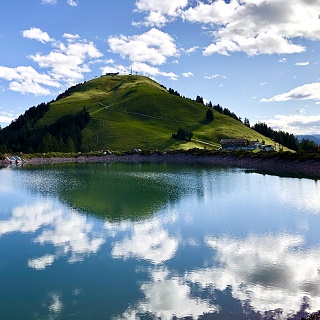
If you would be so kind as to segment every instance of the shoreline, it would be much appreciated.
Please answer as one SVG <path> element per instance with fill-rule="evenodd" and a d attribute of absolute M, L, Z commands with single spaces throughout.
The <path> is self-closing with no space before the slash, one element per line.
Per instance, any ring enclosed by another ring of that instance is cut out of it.
<path fill-rule="evenodd" d="M 217 165 L 227 167 L 234 167 L 262 171 L 267 174 L 303 177 L 315 179 L 320 179 L 320 162 L 312 160 L 299 161 L 297 160 L 290 160 L 275 158 L 268 159 L 258 158 L 238 158 L 231 155 L 226 156 L 218 155 L 197 155 L 185 153 L 176 153 L 174 154 L 159 154 L 143 155 L 139 154 L 125 155 L 116 155 L 84 156 L 65 158 L 54 157 L 48 158 L 37 158 L 27 159 L 23 161 L 23 165 L 45 165 L 69 163 L 113 163 L 117 162 L 134 163 L 140 163 L 144 162 L 155 163 L 200 164 Z"/>

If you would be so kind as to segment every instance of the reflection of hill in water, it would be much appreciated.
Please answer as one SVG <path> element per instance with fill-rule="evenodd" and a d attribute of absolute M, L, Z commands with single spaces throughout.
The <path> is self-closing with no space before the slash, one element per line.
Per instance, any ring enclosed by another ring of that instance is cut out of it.
<path fill-rule="evenodd" d="M 163 164 L 133 164 L 114 163 L 110 164 L 75 164 L 48 166 L 44 169 L 40 167 L 32 167 L 33 175 L 33 182 L 29 182 L 33 189 L 36 189 L 41 192 L 52 192 L 58 194 L 59 198 L 67 202 L 72 206 L 76 208 L 97 216 L 114 220 L 127 218 L 136 219 L 150 215 L 164 206 L 177 201 L 181 196 L 185 194 L 190 186 L 184 175 L 176 174 L 182 171 L 179 166 Z"/>
<path fill-rule="evenodd" d="M 171 182 L 169 176 L 157 166 L 143 166 L 143 170 L 140 165 L 107 164 L 105 165 L 88 165 L 84 169 L 76 170 L 77 176 L 73 178 L 77 180 L 76 187 L 68 186 L 64 184 L 60 191 L 60 195 L 70 203 L 76 207 L 99 216 L 113 219 L 132 218 L 139 218 L 151 214 L 165 205 L 176 200 L 183 191 L 183 186 L 178 186 Z"/>

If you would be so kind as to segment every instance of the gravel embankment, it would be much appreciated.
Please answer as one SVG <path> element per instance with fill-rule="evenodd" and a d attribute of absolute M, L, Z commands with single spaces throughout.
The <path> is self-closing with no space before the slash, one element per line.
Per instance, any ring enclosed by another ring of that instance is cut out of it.
<path fill-rule="evenodd" d="M 199 156 L 190 154 L 181 153 L 177 154 L 154 154 L 146 156 L 138 154 L 119 156 L 112 155 L 94 156 L 81 156 L 73 158 L 39 158 L 27 159 L 24 163 L 28 165 L 41 165 L 48 164 L 71 163 L 101 163 L 124 162 L 130 163 L 149 162 L 155 163 L 159 162 L 191 164 L 196 163 L 208 164 L 233 167 L 245 168 L 255 170 L 260 170 L 270 174 L 285 175 L 303 176 L 311 178 L 320 179 L 320 163 L 312 160 L 303 161 L 276 159 L 278 158 L 267 159 L 255 158 L 257 159 L 247 158 L 238 158 L 231 156 L 224 156 L 218 155 L 214 156 L 210 155 L 203 155 Z"/>
<path fill-rule="evenodd" d="M 320 320 L 320 311 L 316 312 L 312 314 L 306 318 L 302 318 L 301 320 Z"/>

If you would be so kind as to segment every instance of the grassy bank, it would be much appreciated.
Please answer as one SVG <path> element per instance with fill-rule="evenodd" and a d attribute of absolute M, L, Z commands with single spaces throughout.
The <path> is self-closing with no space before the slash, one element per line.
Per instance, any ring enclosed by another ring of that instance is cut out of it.
<path fill-rule="evenodd" d="M 231 157 L 237 159 L 274 159 L 303 162 L 304 161 L 311 161 L 320 162 L 320 153 L 292 152 L 287 151 L 279 152 L 265 152 L 235 151 L 228 151 L 193 148 L 189 149 L 182 148 L 178 149 L 164 151 L 158 150 L 151 150 L 147 149 L 143 150 L 113 151 L 102 151 L 69 153 L 53 152 L 44 153 L 22 154 L 24 153 L 15 154 L 26 160 L 29 160 L 35 158 L 67 158 L 90 157 L 99 157 L 107 155 L 120 156 L 125 156 L 137 154 L 144 156 L 157 155 L 189 154 L 196 156 L 210 156 Z M 0 160 L 5 160 L 6 154 L 0 154 Z"/>

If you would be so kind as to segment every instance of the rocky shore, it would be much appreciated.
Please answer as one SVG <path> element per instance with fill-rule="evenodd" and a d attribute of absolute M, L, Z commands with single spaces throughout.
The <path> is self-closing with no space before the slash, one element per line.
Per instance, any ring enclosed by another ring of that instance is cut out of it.
<path fill-rule="evenodd" d="M 193 164 L 197 163 L 231 167 L 245 168 L 247 169 L 260 171 L 269 174 L 273 174 L 283 176 L 306 177 L 316 179 L 320 179 L 320 162 L 312 160 L 301 161 L 295 160 L 290 160 L 275 158 L 268 159 L 258 158 L 240 158 L 229 155 L 197 155 L 185 153 L 167 154 L 160 154 L 157 153 L 149 155 L 134 154 L 132 155 L 123 155 L 119 156 L 115 155 L 87 156 L 82 156 L 66 158 L 53 157 L 49 158 L 35 158 L 24 160 L 23 165 L 43 165 L 50 164 L 73 163 L 107 163 L 122 162 L 131 163 L 150 162 L 154 163 L 161 162 L 172 163 Z"/>
<path fill-rule="evenodd" d="M 301 318 L 301 320 L 320 320 L 320 311 L 316 312 L 312 314 L 306 318 Z"/>

